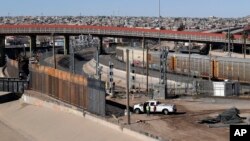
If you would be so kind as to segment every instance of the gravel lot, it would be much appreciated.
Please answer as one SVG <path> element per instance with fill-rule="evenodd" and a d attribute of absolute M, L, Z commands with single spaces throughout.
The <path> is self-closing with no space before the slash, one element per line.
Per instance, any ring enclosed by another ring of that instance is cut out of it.
<path fill-rule="evenodd" d="M 207 117 L 216 117 L 220 113 L 226 109 L 233 107 L 239 108 L 241 112 L 240 116 L 245 117 L 249 119 L 250 115 L 250 111 L 249 104 L 250 106 L 250 101 L 246 100 L 234 99 L 212 98 L 203 98 L 183 97 L 175 99 L 162 100 L 161 102 L 168 103 L 172 103 L 177 105 L 177 113 L 169 115 L 155 114 L 148 116 L 145 114 L 132 114 L 131 118 L 132 122 L 130 129 L 131 128 L 140 132 L 147 132 L 148 134 L 152 134 L 158 137 L 163 140 L 170 140 L 183 141 L 181 140 L 190 141 L 210 141 L 214 140 L 227 141 L 229 140 L 229 127 L 210 128 L 205 124 L 200 124 L 196 122 L 203 119 Z M 147 97 L 141 96 L 143 97 L 131 99 L 130 106 L 144 101 L 148 99 Z M 126 99 L 113 98 L 112 100 L 125 105 Z M 121 123 L 125 124 L 127 120 L 126 116 L 122 116 L 118 118 Z M 141 120 L 143 122 L 137 122 Z"/>

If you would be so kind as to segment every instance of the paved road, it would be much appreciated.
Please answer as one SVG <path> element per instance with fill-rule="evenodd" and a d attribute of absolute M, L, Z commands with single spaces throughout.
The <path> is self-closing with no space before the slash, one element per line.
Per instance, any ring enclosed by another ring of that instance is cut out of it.
<path fill-rule="evenodd" d="M 131 141 L 136 139 L 128 135 L 126 135 L 120 132 L 93 122 L 82 117 L 81 117 L 67 113 L 55 111 L 46 108 L 30 105 L 22 103 L 19 100 L 8 102 L 0 102 L 0 140 L 3 141 L 58 141 L 81 141 L 85 140 L 94 141 Z M 4 94 L 0 92 L 0 100 Z"/>
<path fill-rule="evenodd" d="M 95 48 L 86 48 L 81 51 L 76 53 L 75 56 L 75 73 L 80 75 L 84 74 L 83 69 L 82 71 L 82 66 L 94 57 Z M 65 71 L 71 71 L 70 69 L 70 65 L 73 66 L 72 61 L 70 57 L 70 55 L 69 55 L 62 57 L 62 59 L 56 61 L 59 63 L 57 65 L 57 69 L 59 69 Z M 46 51 L 48 52 L 43 52 L 43 53 L 40 57 L 40 64 L 47 66 L 54 67 L 53 64 L 51 64 L 45 61 L 47 57 L 48 58 L 53 59 L 52 57 L 53 55 L 52 51 Z M 57 49 L 56 52 L 58 52 Z M 51 62 L 53 62 L 52 60 Z"/>
<path fill-rule="evenodd" d="M 14 129 L 13 129 L 6 124 L 0 120 L 0 135 L 1 141 L 27 141 L 30 139 L 28 139 Z"/>

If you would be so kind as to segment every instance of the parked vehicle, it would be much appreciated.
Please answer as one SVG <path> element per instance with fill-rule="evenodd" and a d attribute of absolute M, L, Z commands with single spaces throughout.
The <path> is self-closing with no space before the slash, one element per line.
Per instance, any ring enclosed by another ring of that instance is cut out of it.
<path fill-rule="evenodd" d="M 149 105 L 150 107 L 150 113 L 162 113 L 166 115 L 170 113 L 175 113 L 177 111 L 176 106 L 177 105 L 171 104 L 165 104 L 158 102 L 160 101 L 153 100 L 149 100 L 151 101 L 146 101 L 146 102 L 134 105 L 133 109 L 136 114 L 145 113 L 146 113 L 146 106 Z"/>

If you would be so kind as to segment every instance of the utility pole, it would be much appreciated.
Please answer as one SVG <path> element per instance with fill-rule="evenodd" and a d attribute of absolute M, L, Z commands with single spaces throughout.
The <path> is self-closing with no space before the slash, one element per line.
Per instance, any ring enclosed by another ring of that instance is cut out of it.
<path fill-rule="evenodd" d="M 159 8 L 159 17 L 160 19 L 160 14 L 161 8 L 160 4 L 161 4 L 160 0 L 159 1 L 159 6 L 158 4 Z"/>
<path fill-rule="evenodd" d="M 148 81 L 149 70 L 148 72 L 149 67 L 149 63 L 148 50 L 148 46 L 146 49 L 146 92 L 148 97 L 149 93 L 149 85 L 148 83 L 149 79 Z"/>
<path fill-rule="evenodd" d="M 209 49 L 209 81 L 211 81 L 211 75 L 212 77 L 211 70 L 212 72 L 211 61 L 211 56 L 212 44 L 210 42 Z"/>
<path fill-rule="evenodd" d="M 244 60 L 246 57 L 246 38 L 244 38 Z"/>
<path fill-rule="evenodd" d="M 164 98 L 166 98 L 168 93 L 167 82 L 167 61 L 168 51 L 166 47 L 164 47 L 162 52 L 160 56 L 160 75 L 159 84 L 164 87 L 165 91 L 164 92 Z"/>
<path fill-rule="evenodd" d="M 189 59 L 188 57 L 189 64 L 188 62 L 189 66 L 189 75 L 188 75 L 190 79 L 191 73 L 191 63 L 190 65 L 191 59 L 191 40 L 189 40 L 189 50 L 188 48 L 189 52 L 188 50 L 189 54 Z"/>
<path fill-rule="evenodd" d="M 101 48 L 100 41 L 97 47 L 96 56 L 96 76 L 98 76 L 99 60 L 100 48 Z M 99 37 L 99 39 L 100 39 L 100 38 Z"/>
<path fill-rule="evenodd" d="M 227 34 L 228 42 L 228 54 L 230 58 L 231 56 L 230 49 L 231 51 L 230 46 L 230 27 L 228 27 L 228 36 Z"/>
<path fill-rule="evenodd" d="M 129 126 L 130 122 L 130 117 L 129 102 L 129 51 L 127 48 L 126 53 L 127 57 L 126 64 L 126 75 L 127 81 L 126 79 L 127 83 L 126 88 L 127 102 L 127 108 L 126 106 L 127 110 L 127 123 Z"/>
<path fill-rule="evenodd" d="M 113 83 L 114 85 L 113 77 L 114 73 L 113 75 L 113 70 L 114 64 L 113 63 L 109 61 L 109 72 L 108 76 L 109 80 L 109 93 L 113 98 L 114 94 L 114 88 Z M 99 69 L 100 69 L 98 66 L 98 72 L 99 74 Z"/>
<path fill-rule="evenodd" d="M 99 53 L 98 48 L 97 46 L 96 59 L 96 75 L 98 75 L 98 71 L 99 63 Z"/>
<path fill-rule="evenodd" d="M 190 83 L 191 79 L 191 63 L 190 65 L 191 59 L 191 40 L 189 40 L 189 47 L 188 51 L 189 49 L 188 53 L 189 51 L 189 56 L 188 60 L 189 68 L 188 66 L 189 70 L 188 75 L 189 81 Z M 187 91 L 189 91 L 189 83 L 187 83 Z"/>
<path fill-rule="evenodd" d="M 143 69 L 143 75 L 145 75 L 145 70 L 144 72 L 145 68 L 144 70 L 145 65 L 144 61 L 145 63 L 145 56 L 144 58 L 145 54 L 144 56 L 145 43 L 145 38 L 143 37 L 142 41 L 143 55 L 143 67 L 142 65 Z"/>
<path fill-rule="evenodd" d="M 161 48 L 161 40 L 160 36 L 161 24 L 161 12 L 160 14 L 161 10 L 161 4 L 160 0 L 159 1 L 159 9 L 158 7 L 159 11 L 159 45 Z"/>
<path fill-rule="evenodd" d="M 167 83 L 167 75 L 166 77 L 167 69 L 167 62 L 168 50 L 165 48 L 167 47 L 163 48 L 163 50 L 160 56 L 160 75 L 159 84 L 163 84 L 166 85 Z"/>
<path fill-rule="evenodd" d="M 244 60 L 246 57 L 246 40 L 248 36 L 248 35 L 244 29 L 243 35 L 244 45 Z"/>

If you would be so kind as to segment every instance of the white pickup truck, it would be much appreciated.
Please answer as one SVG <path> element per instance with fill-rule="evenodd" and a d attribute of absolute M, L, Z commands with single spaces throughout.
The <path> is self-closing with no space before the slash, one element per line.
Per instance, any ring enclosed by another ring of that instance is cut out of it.
<path fill-rule="evenodd" d="M 143 103 L 134 105 L 133 108 L 133 109 L 136 114 L 145 113 L 146 113 L 146 106 L 149 105 L 150 107 L 150 113 L 159 113 L 161 112 L 166 115 L 170 113 L 175 113 L 177 111 L 176 106 L 177 105 L 171 104 L 162 104 L 158 101 L 154 100 L 149 100 L 151 101 L 147 101 Z"/>

